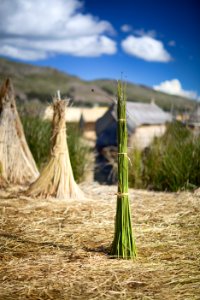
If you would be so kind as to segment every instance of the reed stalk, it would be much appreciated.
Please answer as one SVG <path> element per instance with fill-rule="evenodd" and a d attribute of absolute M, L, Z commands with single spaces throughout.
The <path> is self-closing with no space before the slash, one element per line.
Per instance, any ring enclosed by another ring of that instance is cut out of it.
<path fill-rule="evenodd" d="M 115 223 L 115 230 L 114 239 L 112 245 L 111 254 L 119 258 L 129 259 L 133 259 L 136 255 L 136 249 L 135 242 L 133 236 L 132 230 L 130 208 L 128 190 L 128 167 L 127 144 L 127 136 L 126 113 L 126 96 L 125 85 L 119 80 L 117 91 L 118 103 L 117 108 L 118 124 L 117 128 L 118 144 L 118 184 L 117 203 Z"/>

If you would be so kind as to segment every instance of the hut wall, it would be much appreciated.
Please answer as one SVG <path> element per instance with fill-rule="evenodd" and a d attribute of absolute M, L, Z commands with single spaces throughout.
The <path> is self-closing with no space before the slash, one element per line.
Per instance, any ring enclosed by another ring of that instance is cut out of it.
<path fill-rule="evenodd" d="M 158 125 L 144 125 L 137 128 L 136 129 L 134 133 L 130 138 L 129 141 L 130 147 L 135 147 L 139 149 L 143 149 L 149 146 L 152 142 L 154 138 L 155 137 L 159 137 L 163 135 L 165 133 L 166 129 L 166 125 L 162 124 Z"/>

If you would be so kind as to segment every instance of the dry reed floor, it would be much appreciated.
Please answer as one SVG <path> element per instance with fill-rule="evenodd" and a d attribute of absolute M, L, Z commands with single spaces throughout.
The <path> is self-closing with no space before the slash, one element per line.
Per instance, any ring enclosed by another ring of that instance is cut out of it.
<path fill-rule="evenodd" d="M 87 200 L 77 202 L 73 201 L 68 202 L 55 200 L 36 200 L 20 196 L 8 197 L 8 192 L 0 191 L 0 214 L 1 218 L 0 237 L 0 300 L 17 299 L 43 300 L 52 299 L 58 300 L 63 299 L 122 299 L 126 300 L 133 299 L 167 299 L 172 300 L 177 299 L 188 300 L 200 299 L 200 283 L 199 262 L 200 258 L 199 235 L 199 211 L 200 193 L 183 192 L 179 193 L 159 193 L 136 190 L 130 190 L 133 228 L 135 233 L 138 252 L 138 258 L 134 261 L 110 259 L 105 250 L 110 244 L 113 238 L 114 220 L 116 200 L 116 187 L 101 186 L 95 183 L 88 186 L 83 184 L 82 188 L 89 194 Z"/>

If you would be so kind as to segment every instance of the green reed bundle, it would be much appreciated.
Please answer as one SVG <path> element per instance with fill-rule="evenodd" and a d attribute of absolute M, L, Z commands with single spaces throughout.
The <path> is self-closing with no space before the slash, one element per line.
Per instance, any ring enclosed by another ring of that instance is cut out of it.
<path fill-rule="evenodd" d="M 128 167 L 127 144 L 127 137 L 126 114 L 126 102 L 125 85 L 118 81 L 118 87 L 117 91 L 118 101 L 117 109 L 118 123 L 117 129 L 118 139 L 118 184 L 117 203 L 117 207 L 115 223 L 115 231 L 114 240 L 112 245 L 111 254 L 118 257 L 127 259 L 136 257 L 136 249 L 132 231 L 130 209 L 128 191 Z"/>

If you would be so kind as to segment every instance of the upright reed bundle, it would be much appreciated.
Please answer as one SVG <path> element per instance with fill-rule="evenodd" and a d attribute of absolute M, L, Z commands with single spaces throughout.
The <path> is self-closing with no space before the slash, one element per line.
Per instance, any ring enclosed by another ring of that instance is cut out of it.
<path fill-rule="evenodd" d="M 3 188 L 7 186 L 7 182 L 6 181 L 2 176 L 2 166 L 0 161 L 0 188 Z"/>
<path fill-rule="evenodd" d="M 1 173 L 2 181 L 15 184 L 15 183 L 22 184 L 33 182 L 39 175 L 36 165 L 28 146 L 25 137 L 20 119 L 17 111 L 13 87 L 10 80 L 8 78 L 3 84 L 0 90 L 0 157 Z"/>
<path fill-rule="evenodd" d="M 47 197 L 49 196 L 62 199 L 83 199 L 84 196 L 82 192 L 79 188 L 74 179 L 73 173 L 71 165 L 66 137 L 66 128 L 65 117 L 67 102 L 59 98 L 54 100 L 53 105 L 53 110 L 54 112 L 53 117 L 52 140 L 52 145 L 51 150 L 50 159 L 48 163 L 44 168 L 40 176 L 29 188 L 27 192 L 28 195 L 36 197 L 42 196 L 43 197 Z"/>
<path fill-rule="evenodd" d="M 128 167 L 127 144 L 127 137 L 126 114 L 126 98 L 125 89 L 124 85 L 120 82 L 118 82 L 118 104 L 117 108 L 118 122 L 117 132 L 118 136 L 118 184 L 117 203 L 117 207 L 115 223 L 115 232 L 114 239 L 112 245 L 111 254 L 115 256 L 127 259 L 130 258 L 134 258 L 136 255 L 136 249 L 132 231 L 131 221 L 129 200 L 128 191 Z"/>

